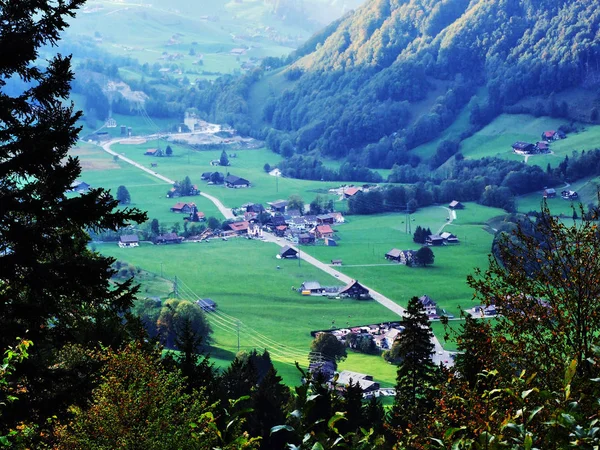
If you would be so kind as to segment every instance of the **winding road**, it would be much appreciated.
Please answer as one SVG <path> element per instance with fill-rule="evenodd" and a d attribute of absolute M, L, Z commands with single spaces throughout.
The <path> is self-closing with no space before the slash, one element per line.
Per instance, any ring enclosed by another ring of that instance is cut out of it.
<path fill-rule="evenodd" d="M 102 144 L 101 147 L 105 152 L 117 157 L 121 160 L 136 167 L 161 180 L 172 185 L 176 182 L 126 157 L 111 150 L 111 146 L 117 143 L 122 143 L 133 142 L 131 138 L 124 138 L 122 139 L 115 139 Z M 306 253 L 299 250 L 300 259 L 318 268 L 345 283 L 350 283 L 353 279 Z M 372 298 L 386 308 L 401 317 L 405 315 L 405 309 L 390 299 L 376 291 L 363 284 L 370 292 Z M 438 339 L 434 336 L 432 340 L 435 347 L 435 352 L 432 358 L 435 364 L 443 364 L 449 366 L 453 364 L 450 353 L 444 350 Z M 222 202 L 214 196 L 201 192 L 202 196 L 213 202 L 226 219 L 233 219 L 234 216 L 231 209 L 224 206 Z M 279 238 L 268 232 L 263 232 L 264 242 L 271 242 L 281 247 L 289 244 L 288 242 Z M 445 226 L 453 221 L 456 217 L 456 213 L 449 209 L 450 220 L 439 229 L 438 234 Z"/>

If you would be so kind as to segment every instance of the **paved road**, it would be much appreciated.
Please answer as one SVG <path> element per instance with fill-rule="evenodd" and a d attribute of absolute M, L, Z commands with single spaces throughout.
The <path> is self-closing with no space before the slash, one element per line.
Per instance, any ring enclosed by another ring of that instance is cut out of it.
<path fill-rule="evenodd" d="M 448 214 L 449 220 L 441 226 L 437 232 L 438 235 L 442 233 L 444 228 L 448 225 L 449 225 L 457 218 L 456 211 L 449 208 L 444 207 L 440 207 L 448 211 Z"/>
<path fill-rule="evenodd" d="M 102 144 L 103 150 L 110 154 L 118 157 L 122 160 L 144 171 L 157 178 L 170 184 L 174 184 L 174 181 L 149 169 L 138 163 L 115 152 L 110 149 L 111 145 L 120 142 L 127 141 L 127 139 L 115 139 Z M 302 260 L 337 278 L 345 283 L 349 283 L 353 280 L 344 274 L 323 263 L 315 258 L 306 253 L 299 250 L 299 254 Z M 373 299 L 391 311 L 402 317 L 405 313 L 405 309 L 381 294 L 365 285 L 362 285 L 368 288 Z M 452 365 L 452 360 L 449 356 L 449 353 L 444 350 L 438 339 L 434 336 L 433 341 L 435 348 L 435 352 L 433 356 L 433 360 L 435 364 L 443 363 L 446 365 Z M 230 209 L 225 207 L 218 199 L 208 194 L 201 192 L 201 195 L 213 202 L 221 212 L 225 218 L 229 219 L 234 217 Z M 287 241 L 277 238 L 270 233 L 264 232 L 265 241 L 274 243 L 282 247 L 289 244 Z M 449 223 L 455 218 L 455 215 L 450 214 L 451 219 Z"/>
<path fill-rule="evenodd" d="M 124 161 L 146 172 L 155 177 L 172 185 L 176 182 L 130 159 L 111 150 L 111 145 L 121 142 L 125 142 L 129 139 L 115 139 L 102 144 L 102 149 L 108 153 L 115 156 Z M 226 219 L 233 219 L 234 216 L 230 208 L 226 208 L 222 203 L 222 202 L 213 196 L 201 191 L 200 195 L 212 201 Z"/>

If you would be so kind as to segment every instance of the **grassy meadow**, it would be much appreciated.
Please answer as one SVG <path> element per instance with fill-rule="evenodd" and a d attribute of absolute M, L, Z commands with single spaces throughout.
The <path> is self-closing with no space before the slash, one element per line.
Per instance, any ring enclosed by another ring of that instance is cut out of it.
<path fill-rule="evenodd" d="M 297 360 L 305 364 L 311 338 L 309 332 L 316 329 L 373 323 L 396 319 L 395 315 L 375 302 L 361 302 L 301 296 L 292 290 L 306 280 L 316 280 L 325 285 L 336 285 L 338 280 L 303 262 L 276 260 L 278 246 L 240 238 L 174 246 L 157 246 L 146 244 L 134 249 L 120 249 L 115 243 L 95 244 L 98 251 L 155 274 L 164 273 L 165 277 L 178 277 L 181 294 L 193 298 L 211 298 L 218 303 L 218 312 L 210 317 L 214 330 L 214 340 L 210 353 L 218 367 L 224 366 L 237 354 L 237 319 L 241 319 L 240 350 L 268 348 L 286 382 L 296 384 L 300 376 L 293 363 Z M 451 224 L 447 224 L 448 210 L 439 206 L 424 208 L 411 215 L 411 232 L 419 225 L 437 232 L 442 226 L 459 237 L 461 245 L 434 248 L 435 265 L 425 268 L 411 268 L 388 262 L 383 256 L 392 248 L 419 249 L 412 241 L 412 234 L 406 234 L 405 214 L 384 214 L 372 216 L 347 216 L 347 223 L 334 226 L 339 240 L 337 247 L 303 246 L 301 250 L 327 263 L 332 259 L 343 259 L 341 271 L 379 291 L 404 307 L 411 296 L 427 294 L 449 312 L 457 315 L 460 308 L 472 307 L 472 293 L 466 284 L 466 277 L 475 267 L 486 266 L 493 236 L 485 222 L 504 213 L 499 210 L 468 203 Z M 265 202 L 299 193 L 308 204 L 316 195 L 340 184 L 271 177 L 262 170 L 265 163 L 276 165 L 279 156 L 265 150 L 237 150 L 228 171 L 251 180 L 254 186 L 248 189 L 229 189 L 219 186 L 209 186 L 200 181 L 200 173 L 216 169 L 209 165 L 210 160 L 219 158 L 221 151 L 191 151 L 186 147 L 173 144 L 174 156 L 161 158 L 143 156 L 145 149 L 156 146 L 156 141 L 144 144 L 112 146 L 114 150 L 149 167 L 151 162 L 158 162 L 157 172 L 176 180 L 189 176 L 203 190 L 217 197 L 229 207 L 249 202 Z M 81 179 L 95 186 L 103 186 L 114 191 L 122 183 L 130 191 L 133 206 L 147 210 L 150 219 L 157 218 L 164 224 L 182 223 L 182 217 L 168 211 L 176 199 L 164 198 L 170 185 L 126 163 L 118 161 L 95 146 L 82 143 L 71 152 L 80 158 L 83 168 Z M 395 369 L 379 357 L 352 353 L 340 367 L 352 370 L 367 370 L 386 386 L 394 385 Z M 200 196 L 180 199 L 194 201 L 207 216 L 221 217 L 213 204 Z M 155 295 L 152 280 L 144 277 L 141 296 Z M 436 323 L 435 333 L 443 341 L 443 329 Z M 345 202 L 337 202 L 338 209 L 343 209 Z M 448 341 L 447 346 L 452 350 L 454 344 Z"/>

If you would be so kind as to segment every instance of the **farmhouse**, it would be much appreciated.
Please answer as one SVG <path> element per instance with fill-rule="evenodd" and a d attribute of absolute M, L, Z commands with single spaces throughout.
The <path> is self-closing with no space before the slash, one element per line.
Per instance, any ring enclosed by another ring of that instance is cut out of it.
<path fill-rule="evenodd" d="M 122 248 L 137 247 L 139 246 L 139 239 L 137 235 L 122 235 L 120 237 L 118 245 Z"/>
<path fill-rule="evenodd" d="M 416 251 L 410 250 L 400 250 L 395 248 L 386 253 L 385 258 L 391 261 L 394 261 L 404 265 L 411 265 L 415 257 Z"/>
<path fill-rule="evenodd" d="M 73 192 L 82 193 L 87 192 L 90 188 L 91 186 L 85 182 L 80 180 L 77 180 L 72 183 L 71 182 L 70 190 L 68 191 Z"/>
<path fill-rule="evenodd" d="M 566 138 L 566 134 L 563 132 L 559 130 L 560 131 L 549 130 L 551 131 L 546 131 L 542 133 L 541 138 L 544 141 L 553 141 L 557 140 L 564 139 Z"/>
<path fill-rule="evenodd" d="M 341 266 L 343 261 L 340 259 L 332 259 L 331 261 L 331 265 L 334 266 Z"/>
<path fill-rule="evenodd" d="M 552 188 L 548 188 L 543 191 L 543 198 L 555 198 L 556 196 L 556 190 Z"/>
<path fill-rule="evenodd" d="M 178 237 L 176 233 L 165 233 L 167 234 L 162 234 L 158 236 L 154 239 L 154 243 L 157 244 L 179 244 L 183 241 L 183 237 Z"/>
<path fill-rule="evenodd" d="M 263 232 L 261 227 L 258 225 L 254 223 L 250 223 L 249 227 L 247 232 L 249 236 L 259 238 L 263 236 Z"/>
<path fill-rule="evenodd" d="M 145 155 L 150 156 L 161 157 L 163 156 L 163 152 L 161 149 L 155 148 L 150 148 L 149 150 L 148 148 L 144 154 Z"/>
<path fill-rule="evenodd" d="M 198 222 L 205 221 L 206 217 L 204 213 L 200 211 L 199 212 L 197 208 L 194 204 L 192 211 L 190 213 L 189 218 L 183 219 L 186 220 L 190 220 L 193 222 Z"/>
<path fill-rule="evenodd" d="M 212 299 L 208 298 L 204 299 L 200 299 L 196 301 L 196 303 L 203 311 L 207 312 L 211 312 L 216 310 L 216 304 Z"/>
<path fill-rule="evenodd" d="M 327 380 L 333 377 L 336 369 L 334 361 L 312 361 L 309 365 L 309 371 L 313 376 L 318 376 L 319 372 L 323 377 L 323 378 Z"/>
<path fill-rule="evenodd" d="M 315 236 L 309 233 L 302 233 L 298 235 L 298 243 L 301 244 L 307 245 L 308 244 L 314 244 L 315 240 Z"/>
<path fill-rule="evenodd" d="M 318 225 L 310 232 L 314 233 L 315 237 L 319 239 L 325 238 L 329 238 L 333 237 L 334 233 L 334 232 L 330 225 Z"/>
<path fill-rule="evenodd" d="M 444 244 L 444 239 L 442 236 L 435 234 L 431 235 L 429 235 L 426 239 L 426 244 L 430 246 L 440 246 Z"/>
<path fill-rule="evenodd" d="M 538 141 L 535 146 L 538 152 L 543 153 L 548 153 L 549 151 L 549 145 L 547 142 L 543 141 Z"/>
<path fill-rule="evenodd" d="M 244 188 L 249 187 L 250 183 L 249 181 L 243 178 L 233 175 L 228 175 L 224 180 L 227 187 L 234 188 Z"/>
<path fill-rule="evenodd" d="M 365 287 L 360 284 L 357 280 L 353 280 L 338 292 L 342 296 L 344 296 L 359 299 L 369 299 L 371 298 L 369 290 Z"/>
<path fill-rule="evenodd" d="M 425 295 L 422 296 L 418 298 L 426 314 L 430 317 L 436 315 L 437 311 L 437 305 L 429 296 Z"/>
<path fill-rule="evenodd" d="M 449 208 L 454 209 L 464 209 L 464 205 L 460 202 L 455 200 L 449 204 Z"/>
<path fill-rule="evenodd" d="M 456 236 L 451 233 L 447 232 L 443 232 L 440 236 L 444 239 L 444 243 L 449 244 L 459 244 L 460 242 L 458 238 Z"/>
<path fill-rule="evenodd" d="M 295 249 L 287 245 L 282 248 L 281 249 L 279 253 L 280 258 L 285 259 L 291 259 L 298 258 L 298 254 L 299 252 Z"/>
<path fill-rule="evenodd" d="M 230 229 L 239 235 L 246 234 L 247 234 L 249 226 L 249 222 L 245 221 L 241 221 L 243 222 L 234 222 L 229 224 Z"/>
<path fill-rule="evenodd" d="M 250 212 L 258 214 L 265 212 L 265 209 L 263 205 L 261 204 L 257 204 L 251 203 L 246 205 L 246 212 Z"/>
<path fill-rule="evenodd" d="M 351 187 L 344 190 L 344 197 L 347 199 L 354 196 L 355 195 L 360 191 L 358 188 L 354 187 Z"/>
<path fill-rule="evenodd" d="M 535 153 L 535 145 L 533 144 L 520 141 L 516 141 L 512 146 L 514 153 L 525 155 L 531 154 Z"/>
<path fill-rule="evenodd" d="M 196 205 L 193 203 L 189 203 L 179 202 L 174 205 L 174 206 L 170 208 L 171 212 L 189 214 L 193 211 Z"/>
<path fill-rule="evenodd" d="M 342 213 L 340 212 L 333 212 L 329 214 L 329 215 L 334 218 L 335 223 L 344 223 L 345 221 L 345 219 Z"/>
<path fill-rule="evenodd" d="M 393 328 L 389 329 L 385 334 L 385 346 L 389 349 L 391 349 L 395 341 L 397 340 L 403 329 L 402 327 L 402 330 L 397 328 Z"/>
<path fill-rule="evenodd" d="M 373 381 L 373 377 L 370 375 L 355 372 L 347 371 L 343 371 L 338 374 L 338 378 L 336 384 L 340 388 L 346 388 L 352 381 L 352 384 L 359 384 L 364 393 L 371 392 L 379 390 L 380 386 L 379 383 Z"/>
<path fill-rule="evenodd" d="M 211 176 L 213 172 L 205 172 L 201 174 L 201 180 L 207 181 L 205 180 L 210 180 Z"/>
<path fill-rule="evenodd" d="M 242 48 L 235 48 L 231 50 L 230 49 L 230 54 L 233 55 L 238 56 L 245 55 L 246 53 L 246 49 Z"/>
<path fill-rule="evenodd" d="M 270 209 L 274 212 L 284 213 L 286 208 L 288 204 L 288 201 L 284 200 L 276 200 L 276 201 L 266 203 L 272 208 Z"/>
<path fill-rule="evenodd" d="M 332 238 L 324 238 L 324 245 L 327 246 L 336 246 L 338 245 L 336 240 Z"/>
<path fill-rule="evenodd" d="M 285 225 L 278 225 L 280 226 L 276 226 L 274 230 L 275 235 L 279 237 L 283 237 L 284 236 L 287 229 L 287 226 Z"/>
<path fill-rule="evenodd" d="M 335 221 L 335 217 L 329 214 L 325 214 L 323 215 L 318 215 L 317 218 L 317 223 L 321 225 L 326 224 L 333 224 Z"/>
<path fill-rule="evenodd" d="M 321 286 L 319 282 L 315 281 L 304 281 L 301 286 L 300 289 L 303 295 L 316 294 L 320 294 L 324 292 L 324 288 Z"/>

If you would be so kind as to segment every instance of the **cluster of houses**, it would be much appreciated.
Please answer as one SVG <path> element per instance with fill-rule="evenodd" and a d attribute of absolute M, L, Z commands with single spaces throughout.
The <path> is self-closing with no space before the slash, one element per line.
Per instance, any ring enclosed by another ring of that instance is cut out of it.
<path fill-rule="evenodd" d="M 334 286 L 321 286 L 319 282 L 315 281 L 307 281 L 303 282 L 299 289 L 296 290 L 304 296 L 326 296 L 340 298 L 352 298 L 360 300 L 367 300 L 371 299 L 370 291 L 356 280 L 352 280 L 348 284 L 342 287 Z"/>
<path fill-rule="evenodd" d="M 185 214 L 184 220 L 189 220 L 193 222 L 201 222 L 206 220 L 206 217 L 204 213 L 198 210 L 197 206 L 193 203 L 177 202 L 174 206 L 170 208 L 171 212 L 181 214 Z"/>
<path fill-rule="evenodd" d="M 579 196 L 577 192 L 572 190 L 565 190 L 561 191 L 561 198 L 565 200 L 576 200 L 580 197 Z M 546 188 L 543 192 L 543 197 L 547 199 L 554 198 L 558 195 L 555 189 L 551 188 Z"/>
<path fill-rule="evenodd" d="M 358 384 L 362 390 L 364 398 L 372 395 L 380 389 L 380 384 L 374 381 L 373 376 L 366 374 L 344 370 L 346 371 L 337 372 L 335 362 L 328 360 L 320 360 L 318 359 L 310 362 L 309 367 L 309 371 L 313 377 L 321 377 L 327 381 L 330 388 L 335 389 L 340 393 L 351 383 L 354 385 Z M 337 378 L 334 378 L 337 373 Z"/>
<path fill-rule="evenodd" d="M 522 141 L 515 142 L 512 146 L 514 154 L 529 155 L 546 153 L 550 153 L 550 142 L 566 138 L 566 134 L 564 132 L 560 131 L 549 130 L 542 133 L 541 139 L 534 144 Z"/>
<path fill-rule="evenodd" d="M 341 199 L 348 199 L 353 197 L 359 192 L 370 192 L 368 191 L 379 189 L 379 185 L 373 185 L 365 184 L 361 186 L 347 185 L 343 185 L 338 188 L 329 189 L 329 193 L 339 195 Z"/>

